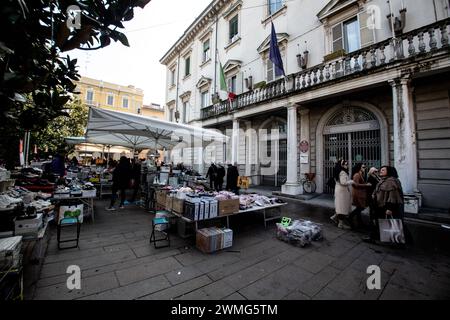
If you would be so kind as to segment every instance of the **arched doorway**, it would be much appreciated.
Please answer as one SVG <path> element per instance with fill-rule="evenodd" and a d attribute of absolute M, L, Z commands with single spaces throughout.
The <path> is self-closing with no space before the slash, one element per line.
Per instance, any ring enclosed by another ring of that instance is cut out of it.
<path fill-rule="evenodd" d="M 259 164 L 261 180 L 261 185 L 268 186 L 281 186 L 286 179 L 287 169 L 287 123 L 285 119 L 278 117 L 271 117 L 263 122 L 259 128 L 267 130 L 267 135 L 259 135 Z M 278 134 L 273 135 L 271 130 L 278 130 Z M 272 154 L 275 150 L 276 154 Z M 269 161 L 266 159 L 272 159 Z"/>
<path fill-rule="evenodd" d="M 322 150 L 323 154 L 322 175 L 323 193 L 332 193 L 333 191 L 326 185 L 326 181 L 332 176 L 335 163 L 339 158 L 348 159 L 350 168 L 357 163 L 365 163 L 369 168 L 373 166 L 379 168 L 384 160 L 382 142 L 386 136 L 382 132 L 383 130 L 379 120 L 375 114 L 369 110 L 358 106 L 347 105 L 339 108 L 326 118 L 322 132 Z"/>

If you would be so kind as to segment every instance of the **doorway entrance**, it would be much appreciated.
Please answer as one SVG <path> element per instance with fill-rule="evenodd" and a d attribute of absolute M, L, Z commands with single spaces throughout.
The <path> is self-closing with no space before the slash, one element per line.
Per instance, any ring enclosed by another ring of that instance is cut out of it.
<path fill-rule="evenodd" d="M 344 159 L 348 160 L 350 170 L 356 163 L 362 163 L 369 167 L 380 167 L 382 158 L 381 141 L 380 125 L 374 114 L 367 110 L 356 107 L 345 107 L 336 112 L 327 123 L 323 132 L 324 159 L 323 164 L 323 179 L 324 193 L 333 193 L 333 191 L 325 184 L 333 174 L 333 170 L 336 163 L 339 159 Z"/>

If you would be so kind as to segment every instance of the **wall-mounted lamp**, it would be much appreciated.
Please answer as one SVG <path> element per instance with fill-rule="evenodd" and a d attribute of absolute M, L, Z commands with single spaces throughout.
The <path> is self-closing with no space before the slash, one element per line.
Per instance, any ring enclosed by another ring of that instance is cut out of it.
<path fill-rule="evenodd" d="M 394 15 L 392 11 L 387 17 L 389 21 L 389 25 L 392 33 L 392 26 L 394 29 L 395 35 L 397 36 L 402 34 L 406 24 L 406 14 L 407 10 L 404 6 L 399 12 L 400 13 L 400 17 L 394 17 Z M 394 22 L 392 22 L 393 17 L 394 18 Z"/>
<path fill-rule="evenodd" d="M 309 55 L 309 51 L 305 50 L 307 51 L 304 51 L 303 55 L 299 53 L 298 55 L 297 53 L 297 59 L 298 67 L 303 68 L 301 69 L 306 69 L 308 64 Z"/>
<path fill-rule="evenodd" d="M 253 83 L 252 78 L 252 76 L 247 77 L 249 78 L 245 78 L 245 85 L 248 90 L 252 90 Z"/>

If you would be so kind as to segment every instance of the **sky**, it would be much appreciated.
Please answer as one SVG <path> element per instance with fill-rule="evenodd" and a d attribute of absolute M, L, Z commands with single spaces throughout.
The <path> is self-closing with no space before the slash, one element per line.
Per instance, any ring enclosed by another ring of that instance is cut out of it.
<path fill-rule="evenodd" d="M 124 46 L 119 42 L 112 42 L 108 47 L 92 51 L 74 50 L 67 53 L 71 58 L 78 58 L 78 70 L 80 75 L 121 85 L 133 85 L 144 90 L 144 103 L 149 104 L 150 102 L 165 105 L 165 94 L 166 68 L 158 62 L 163 56 L 179 38 L 200 13 L 207 7 L 211 0 L 153 0 L 143 9 L 137 7 L 134 11 L 134 18 L 130 21 L 124 23 L 125 30 L 121 30 L 126 34 L 131 47 Z"/>

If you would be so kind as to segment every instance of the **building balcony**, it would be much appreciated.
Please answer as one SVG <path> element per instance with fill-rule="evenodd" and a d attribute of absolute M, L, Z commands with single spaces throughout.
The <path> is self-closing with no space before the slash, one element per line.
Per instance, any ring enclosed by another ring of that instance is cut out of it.
<path fill-rule="evenodd" d="M 359 77 L 363 77 L 429 59 L 442 54 L 446 56 L 450 53 L 449 36 L 450 19 L 445 19 L 398 36 L 395 40 L 389 39 L 350 53 L 345 53 L 334 56 L 329 55 L 324 58 L 325 62 L 313 67 L 271 82 L 260 88 L 240 94 L 231 103 L 227 100 L 201 109 L 201 121 L 221 116 L 264 103 L 294 95 L 318 88 L 331 85 Z"/>

